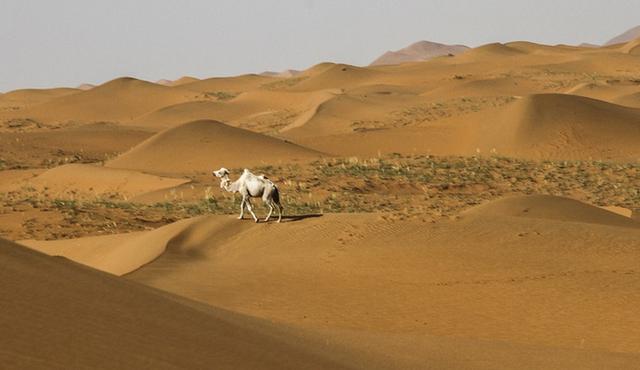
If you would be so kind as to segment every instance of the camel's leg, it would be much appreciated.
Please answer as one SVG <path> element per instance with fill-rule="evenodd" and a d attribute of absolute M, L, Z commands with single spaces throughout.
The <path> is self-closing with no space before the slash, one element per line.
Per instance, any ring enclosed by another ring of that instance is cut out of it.
<path fill-rule="evenodd" d="M 251 214 L 253 218 L 256 223 L 259 221 L 257 217 L 253 211 L 253 208 L 250 199 L 247 199 L 246 201 L 246 205 L 248 210 Z"/>
<path fill-rule="evenodd" d="M 268 222 L 271 216 L 274 209 L 273 205 L 273 201 L 270 199 L 265 202 L 269 208 L 269 211 L 265 219 L 265 222 Z"/>
<path fill-rule="evenodd" d="M 240 208 L 240 214 L 238 218 L 239 219 L 243 219 L 245 205 L 246 201 L 246 197 L 244 196 L 243 196 L 241 201 Z"/>
<path fill-rule="evenodd" d="M 279 203 L 277 203 L 278 215 L 278 221 L 276 222 L 280 223 L 282 218 L 283 208 L 281 204 Z"/>

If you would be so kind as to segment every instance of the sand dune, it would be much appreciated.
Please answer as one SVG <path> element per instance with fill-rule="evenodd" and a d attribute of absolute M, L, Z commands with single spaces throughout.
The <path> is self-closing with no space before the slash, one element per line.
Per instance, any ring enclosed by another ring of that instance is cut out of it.
<path fill-rule="evenodd" d="M 58 97 L 69 95 L 79 92 L 79 89 L 65 88 L 53 88 L 51 89 L 22 89 L 9 92 L 0 95 L 0 112 L 5 111 L 9 111 L 21 109 L 30 106 L 44 103 Z"/>
<path fill-rule="evenodd" d="M 573 159 L 588 158 L 606 160 L 635 160 L 640 154 L 636 144 L 640 137 L 640 110 L 612 104 L 588 98 L 561 94 L 538 94 L 519 99 L 506 106 L 437 122 L 427 127 L 388 130 L 332 135 L 310 139 L 303 137 L 297 139 L 302 144 L 328 153 L 348 155 L 372 155 L 393 152 L 413 154 L 461 155 L 495 154 L 538 159 Z M 355 143 L 347 147 L 346 141 Z"/>
<path fill-rule="evenodd" d="M 71 122 L 128 121 L 148 112 L 168 105 L 198 99 L 195 93 L 152 83 L 131 78 L 119 78 L 89 90 L 78 93 L 60 97 L 42 104 L 37 105 L 16 113 L 20 117 L 24 117 L 47 123 Z"/>
<path fill-rule="evenodd" d="M 3 329 L 0 339 L 0 360 L 6 368 L 50 369 L 55 368 L 135 369 L 146 368 L 166 369 L 185 368 L 204 368 L 253 369 L 257 368 L 328 369 L 377 366 L 335 346 L 298 335 L 295 331 L 192 302 L 185 299 L 89 269 L 61 259 L 48 257 L 6 241 L 0 241 L 0 286 L 4 292 L 0 301 L 0 324 Z"/>
<path fill-rule="evenodd" d="M 614 99 L 621 94 L 620 87 L 611 85 L 605 82 L 599 82 L 597 83 L 582 83 L 572 87 L 566 90 L 566 94 L 582 96 L 604 101 L 610 101 Z"/>
<path fill-rule="evenodd" d="M 636 56 L 640 55 L 640 38 L 638 38 L 627 43 L 622 46 L 621 49 L 622 52 L 627 54 Z"/>
<path fill-rule="evenodd" d="M 404 48 L 396 51 L 388 51 L 373 61 L 370 65 L 374 66 L 379 65 L 398 64 L 402 63 L 428 60 L 439 56 L 454 55 L 459 54 L 470 48 L 466 46 L 460 45 L 448 45 L 426 41 L 419 41 Z"/>
<path fill-rule="evenodd" d="M 510 74 L 509 70 L 513 71 L 513 68 L 522 68 L 521 72 L 527 68 L 541 68 L 546 64 L 555 65 L 556 67 L 551 69 L 557 69 L 558 64 L 573 62 L 582 58 L 584 53 L 595 53 L 594 49 L 580 48 L 571 46 L 561 45 L 552 46 L 527 42 L 520 41 L 503 44 L 501 43 L 492 43 L 468 50 L 452 58 L 437 60 L 450 65 L 465 65 L 464 70 L 470 73 L 487 73 L 487 71 L 502 69 L 504 74 Z M 595 57 L 591 55 L 588 59 L 590 60 Z"/>
<path fill-rule="evenodd" d="M 640 94 L 640 87 L 634 83 L 616 83 L 598 82 L 596 83 L 585 83 L 579 84 L 571 88 L 566 91 L 567 94 L 583 96 L 616 104 L 636 108 L 640 108 L 638 97 Z"/>
<path fill-rule="evenodd" d="M 42 241 L 32 240 L 23 240 L 21 244 L 52 256 L 62 256 L 99 270 L 120 276 L 135 270 L 159 257 L 165 250 L 168 244 L 182 231 L 198 219 L 180 221 L 164 227 L 148 232 L 137 232 L 124 234 L 88 237 L 72 240 Z"/>
<path fill-rule="evenodd" d="M 115 159 L 107 162 L 107 167 L 129 169 L 155 173 L 171 173 L 208 172 L 223 166 L 230 168 L 310 159 L 320 157 L 319 153 L 279 139 L 228 126 L 220 122 L 208 120 L 188 122 L 180 126 L 163 131 L 147 140 Z"/>
<path fill-rule="evenodd" d="M 463 214 L 460 220 L 430 224 L 419 221 L 392 221 L 375 214 L 326 215 L 276 224 L 259 225 L 235 220 L 232 216 L 210 216 L 186 221 L 130 238 L 129 245 L 152 246 L 166 250 L 158 258 L 127 276 L 131 279 L 220 307 L 325 333 L 351 345 L 363 341 L 372 346 L 408 341 L 414 343 L 393 355 L 416 364 L 428 360 L 437 336 L 460 338 L 456 340 L 443 339 L 442 355 L 451 361 L 461 355 L 461 347 L 475 354 L 466 365 L 472 368 L 479 366 L 477 351 L 481 347 L 521 361 L 535 353 L 554 353 L 549 347 L 564 347 L 569 353 L 555 352 L 556 357 L 547 356 L 548 366 L 577 361 L 573 368 L 598 363 L 586 358 L 579 360 L 571 350 L 584 350 L 626 363 L 636 360 L 640 335 L 640 323 L 632 313 L 639 302 L 631 292 L 639 282 L 635 262 L 640 252 L 640 224 L 625 217 L 568 199 L 545 196 L 509 198 L 480 206 Z M 69 257 L 92 244 L 88 238 L 69 249 Z M 497 342 L 510 342 L 508 351 Z M 49 247 L 62 242 L 39 242 Z M 426 347 L 416 346 L 417 335 Z M 616 355 L 604 352 L 629 353 Z"/>
<path fill-rule="evenodd" d="M 527 97 L 507 106 L 496 119 L 495 123 L 484 123 L 484 127 L 476 132 L 474 140 L 483 151 L 490 151 L 493 147 L 499 152 L 528 157 L 573 159 L 587 156 L 597 159 L 624 159 L 637 157 L 638 153 L 635 143 L 640 137 L 640 111 L 592 99 L 567 95 L 544 94 Z"/>
<path fill-rule="evenodd" d="M 464 213 L 464 217 L 482 217 L 486 218 L 497 217 L 518 217 L 584 223 L 622 227 L 640 228 L 640 223 L 622 215 L 586 204 L 575 200 L 545 195 L 537 195 L 527 197 L 517 196 L 505 198 L 483 205 L 474 208 Z"/>
<path fill-rule="evenodd" d="M 614 102 L 621 105 L 637 108 L 640 108 L 640 92 L 634 92 L 636 93 L 632 93 L 615 98 Z"/>

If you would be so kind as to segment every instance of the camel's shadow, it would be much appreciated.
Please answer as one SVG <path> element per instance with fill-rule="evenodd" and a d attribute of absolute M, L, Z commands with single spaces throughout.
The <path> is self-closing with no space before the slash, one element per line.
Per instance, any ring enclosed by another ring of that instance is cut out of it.
<path fill-rule="evenodd" d="M 324 215 L 322 214 L 304 214 L 302 215 L 283 215 L 282 218 L 281 223 L 290 222 L 295 222 L 310 218 L 316 218 L 321 217 Z"/>
<path fill-rule="evenodd" d="M 304 214 L 302 215 L 283 215 L 282 218 L 281 223 L 297 222 L 305 219 L 322 217 L 324 215 L 322 214 Z M 266 223 L 277 223 L 277 217 L 275 217 L 270 220 Z M 245 221 L 249 221 L 253 222 L 254 221 L 250 218 L 245 217 L 243 220 Z M 265 222 L 263 218 L 259 218 L 259 223 L 265 223 Z"/>

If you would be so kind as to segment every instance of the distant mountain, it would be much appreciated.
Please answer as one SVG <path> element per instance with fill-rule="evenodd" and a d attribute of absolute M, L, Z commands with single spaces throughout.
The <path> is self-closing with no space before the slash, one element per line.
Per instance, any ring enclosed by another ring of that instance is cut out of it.
<path fill-rule="evenodd" d="M 637 26 L 614 38 L 607 42 L 605 45 L 611 45 L 625 43 L 640 38 L 640 26 Z"/>
<path fill-rule="evenodd" d="M 89 90 L 95 87 L 95 85 L 87 83 L 84 83 L 78 86 L 77 85 L 77 89 L 84 90 Z"/>
<path fill-rule="evenodd" d="M 176 80 L 161 79 L 155 82 L 157 84 L 167 86 L 177 86 L 190 83 L 192 82 L 199 81 L 197 78 L 189 76 L 184 76 Z"/>
<path fill-rule="evenodd" d="M 419 41 L 405 48 L 395 51 L 388 51 L 371 63 L 372 66 L 379 65 L 398 64 L 408 62 L 428 60 L 437 57 L 447 55 L 457 55 L 469 49 L 469 47 L 462 45 L 448 45 L 426 41 Z"/>
<path fill-rule="evenodd" d="M 592 48 L 598 48 L 601 46 L 599 45 L 588 43 L 582 43 L 577 47 Z"/>
<path fill-rule="evenodd" d="M 290 69 L 281 72 L 267 71 L 260 73 L 261 76 L 278 77 L 293 77 L 300 74 L 302 71 Z"/>

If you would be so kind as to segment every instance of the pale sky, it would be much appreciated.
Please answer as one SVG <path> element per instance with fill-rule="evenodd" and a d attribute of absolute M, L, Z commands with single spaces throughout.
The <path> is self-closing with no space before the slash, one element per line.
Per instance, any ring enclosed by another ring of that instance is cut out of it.
<path fill-rule="evenodd" d="M 84 82 L 98 84 L 124 75 L 154 81 L 162 78 L 175 79 L 186 74 L 200 78 L 262 72 L 266 70 L 303 69 L 320 62 L 329 61 L 365 65 L 387 50 L 395 50 L 419 40 L 477 46 L 488 43 L 521 40 L 550 44 L 602 43 L 640 23 L 640 0 L 474 0 L 278 0 L 231 0 L 227 1 L 205 0 L 125 0 L 94 1 L 88 0 L 0 0 L 0 91 L 31 87 L 76 86 Z"/>

